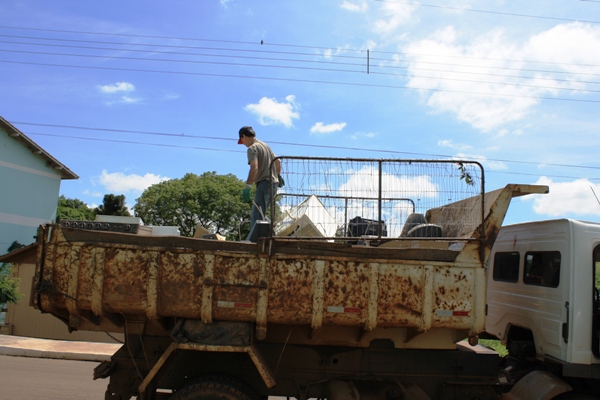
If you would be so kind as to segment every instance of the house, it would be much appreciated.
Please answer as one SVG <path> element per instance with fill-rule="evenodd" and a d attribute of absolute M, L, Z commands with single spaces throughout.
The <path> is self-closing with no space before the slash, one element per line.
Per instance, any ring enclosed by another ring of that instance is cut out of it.
<path fill-rule="evenodd" d="M 5 254 L 10 246 L 15 240 L 24 245 L 33 243 L 38 225 L 53 221 L 56 217 L 57 207 L 61 181 L 65 179 L 77 179 L 79 177 L 6 120 L 0 116 L 0 185 L 3 194 L 0 198 L 0 254 Z"/>
<path fill-rule="evenodd" d="M 27 246 L 34 242 L 38 226 L 55 220 L 56 216 L 61 181 L 65 179 L 79 179 L 77 175 L 2 117 L 0 117 L 0 185 L 2 189 L 0 199 L 0 255 L 6 253 L 10 245 L 15 241 Z M 2 316 L 5 321 L 0 327 L 0 333 L 22 336 L 71 340 L 114 341 L 103 333 L 91 332 L 76 332 L 69 334 L 66 324 L 48 314 L 42 314 L 29 305 L 30 296 L 36 260 L 25 260 L 11 265 L 11 274 L 20 279 L 20 290 L 23 296 L 17 304 L 9 304 L 6 309 L 0 308 L 0 313 L 5 312 Z"/>

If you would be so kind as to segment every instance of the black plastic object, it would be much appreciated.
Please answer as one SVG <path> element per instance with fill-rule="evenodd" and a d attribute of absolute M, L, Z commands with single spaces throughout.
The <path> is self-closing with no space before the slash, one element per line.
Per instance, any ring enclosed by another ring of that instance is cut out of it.
<path fill-rule="evenodd" d="M 374 236 L 379 236 L 379 227 L 381 222 L 381 236 L 383 237 L 387 236 L 387 229 L 386 225 L 384 221 L 379 221 L 370 219 L 365 219 L 361 217 L 357 216 L 349 221 L 348 230 L 349 236 L 354 237 L 360 237 L 365 235 Z"/>
<path fill-rule="evenodd" d="M 421 224 L 409 230 L 405 237 L 442 237 L 442 227 L 438 225 L 434 224 Z"/>
<path fill-rule="evenodd" d="M 256 243 L 260 237 L 271 237 L 270 220 L 257 220 L 248 237 L 248 241 Z"/>

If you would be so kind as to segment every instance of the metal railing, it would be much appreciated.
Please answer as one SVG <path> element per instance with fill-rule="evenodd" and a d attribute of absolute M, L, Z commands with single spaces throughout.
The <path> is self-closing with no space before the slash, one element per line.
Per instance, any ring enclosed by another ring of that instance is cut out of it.
<path fill-rule="evenodd" d="M 481 195 L 481 210 L 454 210 L 448 214 L 461 216 L 459 220 L 450 218 L 446 221 L 436 221 L 436 226 L 428 226 L 436 232 L 426 234 L 431 237 L 446 237 L 443 232 L 470 232 L 482 224 L 484 213 L 484 173 L 481 164 L 472 161 L 456 160 L 419 160 L 338 158 L 283 156 L 277 158 L 281 163 L 281 174 L 286 184 L 278 191 L 275 201 L 271 202 L 270 211 L 273 235 L 281 238 L 340 239 L 349 239 L 366 236 L 381 238 L 402 238 L 413 225 L 427 225 L 428 221 L 424 219 L 428 210 L 444 207 L 449 209 L 469 206 L 463 200 Z"/>

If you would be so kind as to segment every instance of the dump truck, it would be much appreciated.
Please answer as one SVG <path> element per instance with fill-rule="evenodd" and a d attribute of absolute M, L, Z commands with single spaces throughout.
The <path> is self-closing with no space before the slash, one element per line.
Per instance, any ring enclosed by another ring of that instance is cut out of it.
<path fill-rule="evenodd" d="M 205 237 L 158 236 L 124 223 L 68 222 L 41 226 L 35 244 L 1 257 L 2 261 L 13 261 L 35 252 L 36 266 L 32 306 L 62 320 L 71 329 L 124 333 L 124 344 L 112 357 L 95 369 L 94 379 L 109 378 L 105 399 L 199 399 L 252 400 L 278 396 L 301 399 L 449 399 L 550 398 L 557 395 L 591 393 L 588 385 L 570 386 L 561 373 L 541 374 L 535 362 L 540 336 L 524 322 L 500 314 L 503 298 L 489 297 L 489 283 L 508 283 L 489 274 L 493 247 L 512 198 L 549 192 L 546 186 L 509 184 L 499 189 L 485 192 L 483 167 L 477 162 L 463 161 L 281 157 L 286 185 L 271 204 L 267 228 L 253 241 L 226 241 Z M 508 342 L 510 361 L 478 344 L 479 336 L 489 336 L 484 327 L 492 309 L 492 333 Z M 565 332 L 573 332 L 575 311 L 568 309 Z M 552 383 L 549 389 L 540 384 L 540 378 Z M 598 366 L 597 352 L 589 363 Z M 551 330 L 542 320 L 540 328 Z"/>

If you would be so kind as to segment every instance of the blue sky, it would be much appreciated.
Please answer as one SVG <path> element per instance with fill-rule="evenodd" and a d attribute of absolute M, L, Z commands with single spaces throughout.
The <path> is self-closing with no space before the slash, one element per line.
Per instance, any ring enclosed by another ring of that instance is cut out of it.
<path fill-rule="evenodd" d="M 495 189 L 510 183 L 537 183 L 550 185 L 550 195 L 514 200 L 506 223 L 563 217 L 600 221 L 600 161 L 600 1 L 554 0 L 519 2 L 463 0 L 426 2 L 358 0 L 324 1 L 239 1 L 113 1 L 93 2 L 16 0 L 0 3 L 0 114 L 81 177 L 77 181 L 63 181 L 61 193 L 95 207 L 106 193 L 124 194 L 131 207 L 145 188 L 162 180 L 209 171 L 246 178 L 245 149 L 236 144 L 238 128 L 250 124 L 278 155 L 378 158 L 458 158 L 480 161 L 486 169 L 486 188 Z"/>

